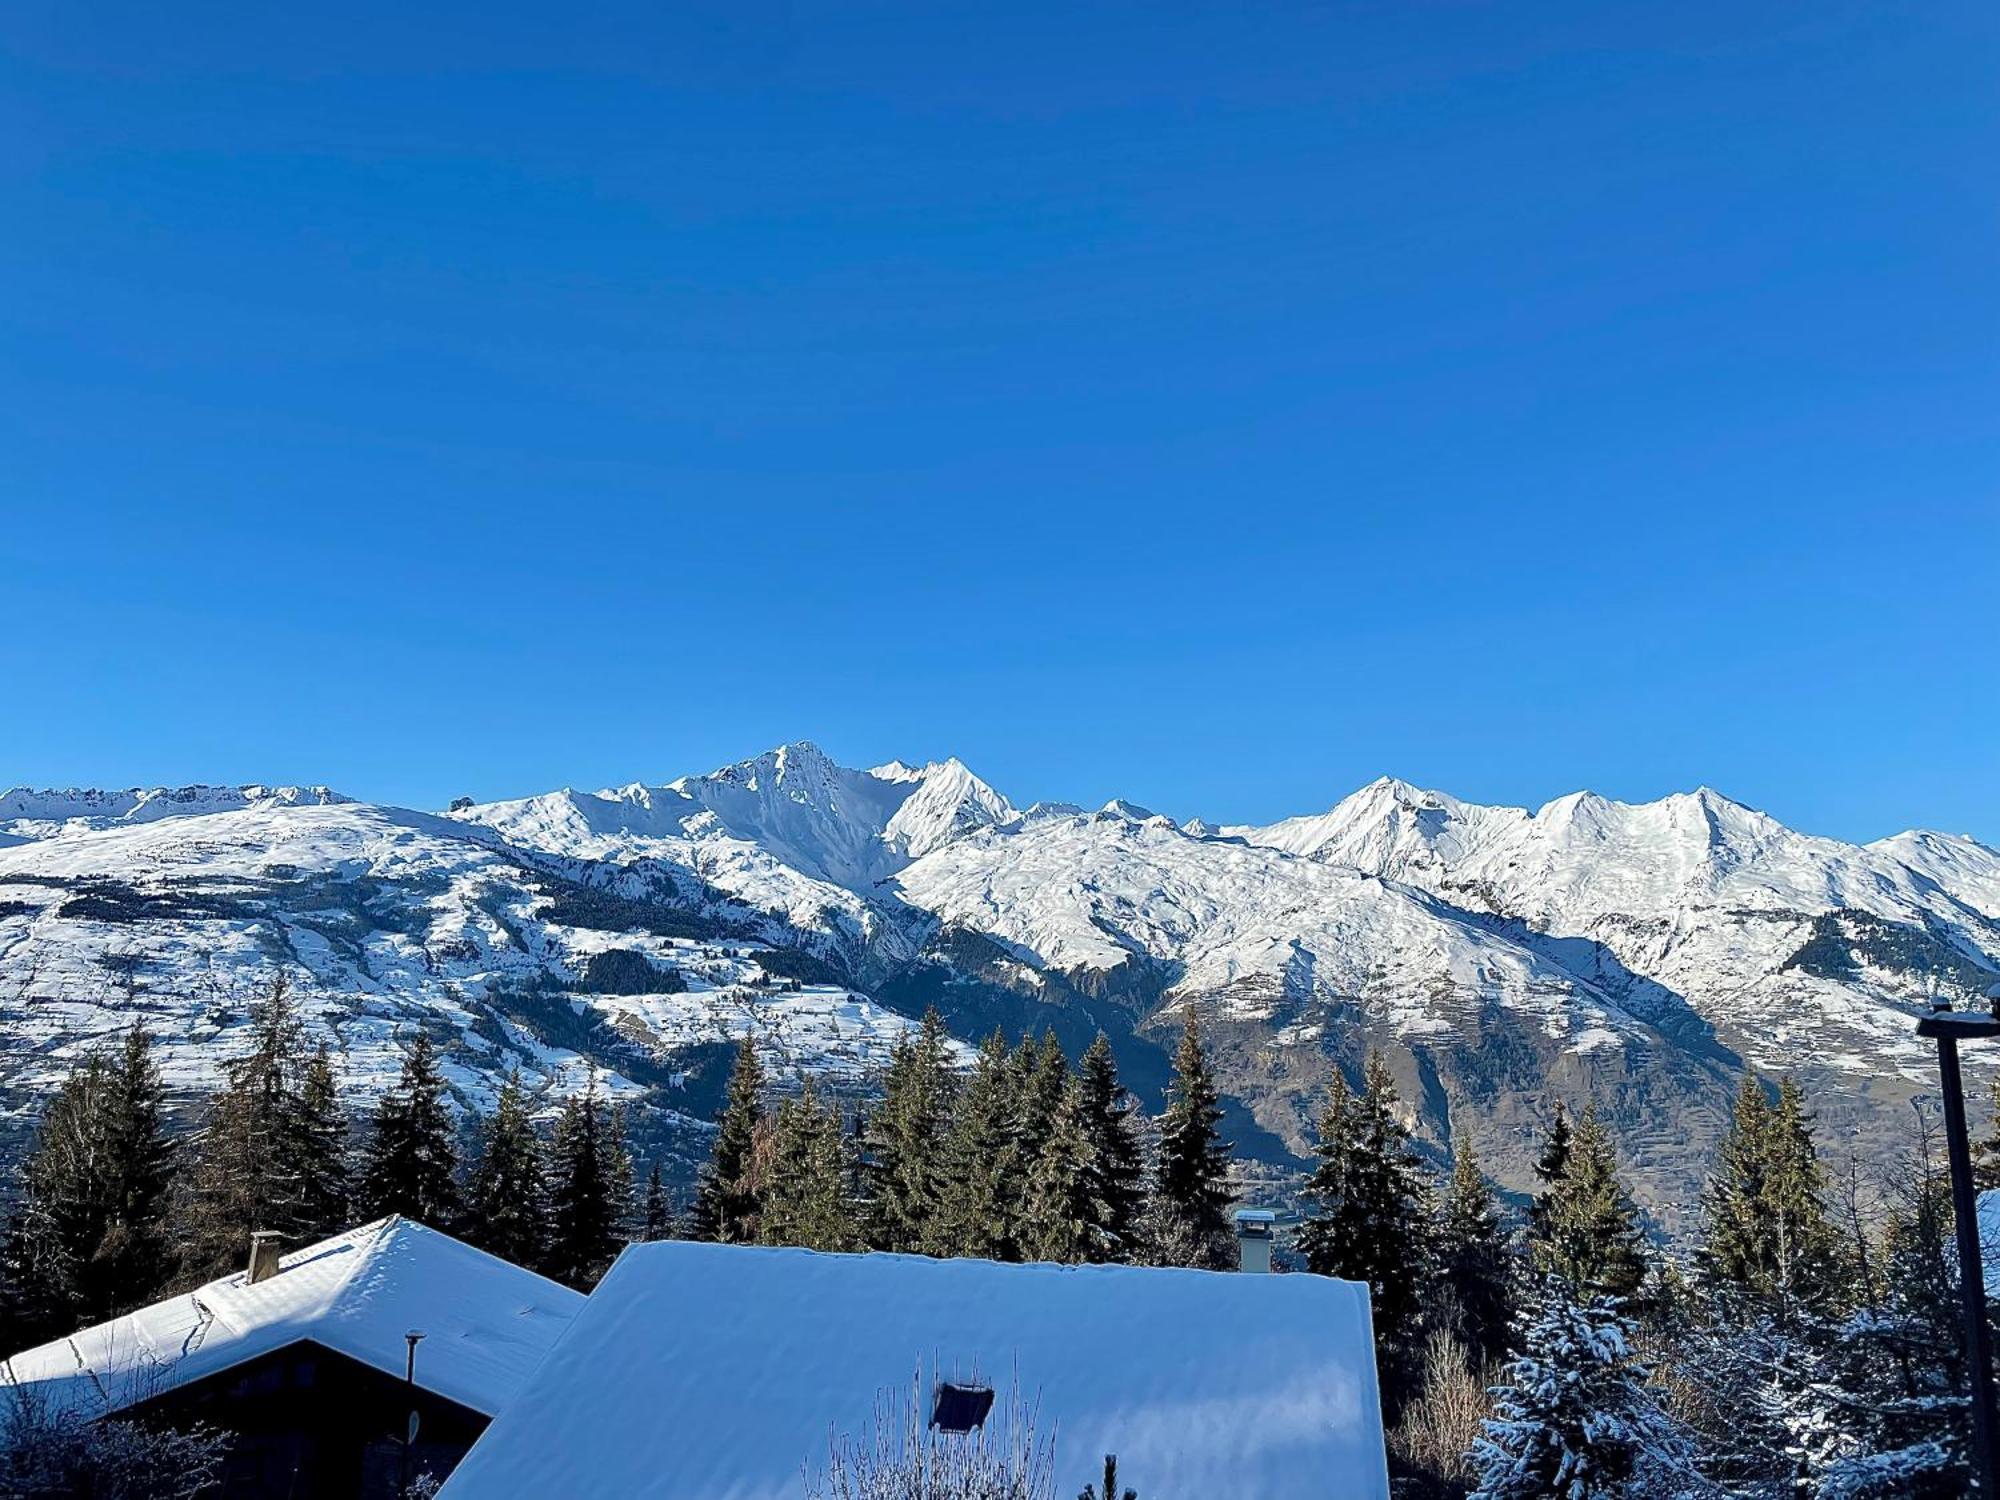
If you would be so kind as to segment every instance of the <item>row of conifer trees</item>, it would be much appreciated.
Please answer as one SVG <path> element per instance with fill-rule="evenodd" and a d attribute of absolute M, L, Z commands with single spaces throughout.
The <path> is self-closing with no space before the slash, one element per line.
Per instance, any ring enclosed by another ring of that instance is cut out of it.
<path fill-rule="evenodd" d="M 837 1250 L 874 1249 L 1009 1261 L 1132 1262 L 1222 1267 L 1232 1263 L 1230 1154 L 1218 1131 L 1223 1114 L 1198 1031 L 1191 1020 L 1178 1050 L 1166 1111 L 1150 1138 L 1136 1100 L 1122 1087 L 1110 1043 L 1101 1034 L 1074 1067 L 1052 1032 L 1011 1047 L 996 1030 L 964 1073 L 940 1016 L 934 1010 L 894 1048 L 877 1103 L 851 1111 L 809 1086 L 773 1105 L 755 1048 L 747 1039 L 739 1049 L 713 1152 L 694 1201 L 691 1230 L 699 1238 Z"/>
<path fill-rule="evenodd" d="M 10 1350 L 58 1335 L 243 1265 L 252 1229 L 273 1230 L 294 1247 L 393 1212 L 452 1232 L 494 1253 L 579 1287 L 590 1286 L 629 1237 L 663 1237 L 669 1213 L 656 1166 L 638 1203 L 621 1110 L 606 1103 L 594 1082 L 565 1102 L 548 1142 L 537 1133 L 518 1074 L 501 1088 L 495 1112 L 475 1122 L 476 1144 L 463 1158 L 436 1047 L 421 1030 L 407 1044 L 399 1081 L 357 1133 L 340 1106 L 330 1052 L 310 1045 L 282 977 L 251 1011 L 246 1052 L 225 1065 L 225 1086 L 207 1102 L 198 1130 L 178 1136 L 170 1130 L 165 1092 L 146 1031 L 135 1026 L 115 1050 L 92 1050 L 72 1070 L 47 1106 L 21 1170 L 0 1260 L 0 1315 Z"/>

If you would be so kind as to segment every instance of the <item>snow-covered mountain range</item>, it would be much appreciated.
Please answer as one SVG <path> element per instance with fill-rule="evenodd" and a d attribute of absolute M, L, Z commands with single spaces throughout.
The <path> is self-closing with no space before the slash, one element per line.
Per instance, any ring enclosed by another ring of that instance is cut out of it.
<path fill-rule="evenodd" d="M 1139 1085 L 1153 1086 L 1185 1005 L 1201 1011 L 1240 1111 L 1231 1122 L 1244 1149 L 1279 1158 L 1303 1148 L 1330 1069 L 1383 1047 L 1398 1068 L 1419 1134 L 1439 1146 L 1469 1130 L 1504 1181 L 1520 1188 L 1553 1099 L 1596 1099 L 1617 1126 L 1643 1199 L 1666 1228 L 1681 1223 L 1741 1068 L 1802 1074 L 1831 1128 L 1866 1145 L 1895 1132 L 1930 1075 L 1912 1018 L 1933 991 L 1971 998 L 2000 977 L 2000 852 L 1969 838 L 1914 831 L 1864 846 L 1808 836 L 1708 789 L 1633 806 L 1579 792 L 1538 810 L 1478 806 L 1385 778 L 1320 813 L 1260 827 L 1179 823 L 1128 803 L 1018 807 L 956 760 L 849 770 L 802 742 L 705 775 L 589 793 L 565 790 L 435 815 L 347 800 L 321 787 L 0 793 L 0 1081 L 24 1107 L 80 1047 L 140 1017 L 161 1037 L 171 1079 L 192 1092 L 212 1083 L 248 1001 L 284 965 L 362 1098 L 393 1075 L 397 1033 L 424 1024 L 448 1042 L 456 1083 L 475 1103 L 514 1065 L 554 1093 L 579 1086 L 589 1064 L 669 1118 L 707 1110 L 725 1045 L 747 1031 L 762 1038 L 781 1074 L 823 1073 L 861 1087 L 910 1018 L 936 1003 L 961 1036 L 1049 1023 L 1075 1047 L 1107 1029 Z"/>

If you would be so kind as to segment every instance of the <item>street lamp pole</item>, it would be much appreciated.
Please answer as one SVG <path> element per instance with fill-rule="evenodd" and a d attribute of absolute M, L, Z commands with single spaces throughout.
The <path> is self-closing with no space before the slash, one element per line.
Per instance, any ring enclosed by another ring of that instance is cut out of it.
<path fill-rule="evenodd" d="M 1987 1500 L 2000 1498 L 2000 1470 L 1996 1470 L 1996 1423 L 1980 1234 L 1958 1048 L 1959 1041 L 2000 1038 L 2000 1016 L 1989 1012 L 1952 1012 L 1941 1005 L 1918 1023 L 1918 1035 L 1936 1040 L 1960 1273 L 1962 1313 L 1970 1384 L 1975 1491 Z"/>
<path fill-rule="evenodd" d="M 406 1390 L 409 1406 L 402 1450 L 401 1470 L 398 1495 L 407 1500 L 412 1477 L 413 1448 L 419 1426 L 414 1369 L 417 1345 L 426 1336 L 422 1330 L 410 1330 L 405 1335 L 407 1345 Z"/>

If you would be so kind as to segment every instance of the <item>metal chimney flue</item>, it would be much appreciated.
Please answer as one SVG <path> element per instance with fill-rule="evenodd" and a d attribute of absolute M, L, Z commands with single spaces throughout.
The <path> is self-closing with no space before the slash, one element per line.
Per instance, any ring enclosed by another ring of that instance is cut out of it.
<path fill-rule="evenodd" d="M 1246 1273 L 1270 1273 L 1272 1269 L 1272 1249 L 1277 1217 L 1274 1211 L 1261 1209 L 1244 1209 L 1236 1212 L 1234 1218 L 1240 1270 Z"/>
<path fill-rule="evenodd" d="M 279 1273 L 282 1251 L 282 1237 L 274 1231 L 256 1231 L 252 1233 L 247 1270 L 247 1283 L 255 1285 Z"/>

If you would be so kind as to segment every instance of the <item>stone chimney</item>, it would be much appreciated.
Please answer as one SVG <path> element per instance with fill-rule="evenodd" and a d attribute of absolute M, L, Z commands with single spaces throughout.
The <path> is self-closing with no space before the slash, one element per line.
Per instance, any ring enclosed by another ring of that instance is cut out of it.
<path fill-rule="evenodd" d="M 274 1231 L 257 1231 L 252 1233 L 246 1282 L 253 1285 L 264 1281 L 279 1273 L 282 1251 L 282 1237 Z"/>
<path fill-rule="evenodd" d="M 1247 1273 L 1270 1273 L 1272 1269 L 1272 1247 L 1276 1226 L 1276 1215 L 1272 1210 L 1256 1209 L 1243 1209 L 1236 1212 L 1234 1218 L 1240 1270 Z"/>

